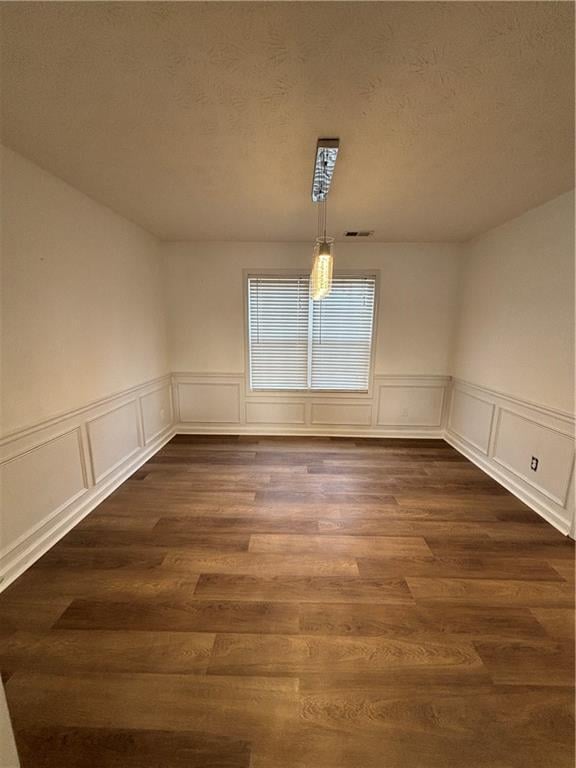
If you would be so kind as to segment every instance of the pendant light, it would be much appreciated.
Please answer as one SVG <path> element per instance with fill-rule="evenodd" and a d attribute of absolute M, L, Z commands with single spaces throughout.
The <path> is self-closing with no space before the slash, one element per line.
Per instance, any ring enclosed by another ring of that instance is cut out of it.
<path fill-rule="evenodd" d="M 330 294 L 332 284 L 334 253 L 334 238 L 327 236 L 327 197 L 338 150 L 338 140 L 319 140 L 317 149 L 313 188 L 313 199 L 318 205 L 318 229 L 313 254 L 313 264 L 310 279 L 310 288 L 311 298 L 316 301 L 321 300 Z"/>
<path fill-rule="evenodd" d="M 326 198 L 325 198 L 319 205 L 319 217 L 318 236 L 315 242 L 313 254 L 313 264 L 310 279 L 310 286 L 311 296 L 313 300 L 320 300 L 329 295 L 332 285 L 334 250 L 334 238 L 326 236 Z"/>

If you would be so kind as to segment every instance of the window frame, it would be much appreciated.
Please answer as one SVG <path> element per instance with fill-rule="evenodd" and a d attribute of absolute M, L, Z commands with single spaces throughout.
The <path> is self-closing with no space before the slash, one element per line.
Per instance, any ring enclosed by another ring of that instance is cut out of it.
<path fill-rule="evenodd" d="M 376 269 L 368 270 L 334 270 L 334 277 L 365 277 L 374 279 L 375 283 L 372 340 L 368 378 L 368 388 L 364 390 L 338 389 L 313 389 L 309 388 L 295 389 L 288 388 L 252 389 L 250 379 L 249 316 L 249 278 L 275 278 L 282 277 L 291 278 L 304 277 L 309 278 L 310 272 L 304 269 L 243 269 L 243 333 L 244 355 L 244 385 L 246 398 L 273 397 L 279 395 L 284 399 L 291 396 L 298 398 L 312 398 L 320 396 L 327 398 L 369 399 L 373 397 L 375 369 L 375 361 L 379 327 L 380 271 Z"/>

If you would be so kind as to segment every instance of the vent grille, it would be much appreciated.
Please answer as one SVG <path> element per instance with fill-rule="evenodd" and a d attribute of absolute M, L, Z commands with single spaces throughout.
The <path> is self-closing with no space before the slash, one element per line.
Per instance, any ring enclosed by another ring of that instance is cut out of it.
<path fill-rule="evenodd" d="M 345 237 L 350 238 L 355 238 L 370 237 L 374 235 L 374 230 L 357 230 L 355 231 L 346 231 L 344 234 Z"/>

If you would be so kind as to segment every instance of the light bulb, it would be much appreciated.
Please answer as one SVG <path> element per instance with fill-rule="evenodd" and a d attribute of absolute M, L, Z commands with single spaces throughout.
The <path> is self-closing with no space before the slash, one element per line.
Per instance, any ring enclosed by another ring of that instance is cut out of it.
<path fill-rule="evenodd" d="M 329 295 L 332 285 L 334 238 L 317 238 L 314 248 L 314 257 L 310 280 L 310 289 L 312 300 L 320 300 Z"/>

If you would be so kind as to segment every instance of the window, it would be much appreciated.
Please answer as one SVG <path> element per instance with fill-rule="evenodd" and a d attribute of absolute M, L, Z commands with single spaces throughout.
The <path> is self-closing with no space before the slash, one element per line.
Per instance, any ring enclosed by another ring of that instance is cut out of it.
<path fill-rule="evenodd" d="M 374 276 L 335 276 L 331 293 L 323 301 L 313 302 L 309 295 L 309 280 L 307 276 L 248 276 L 248 325 L 250 386 L 252 390 L 267 389 L 327 390 L 365 391 L 368 389 L 372 348 L 376 281 Z"/>

